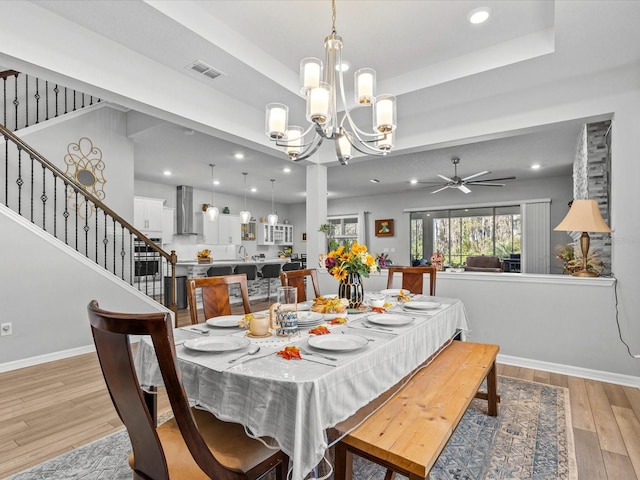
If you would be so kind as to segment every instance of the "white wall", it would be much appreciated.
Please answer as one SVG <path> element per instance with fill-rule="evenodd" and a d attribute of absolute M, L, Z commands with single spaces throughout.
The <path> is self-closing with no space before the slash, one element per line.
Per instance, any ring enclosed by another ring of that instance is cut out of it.
<path fill-rule="evenodd" d="M 78 142 L 82 136 L 91 139 L 94 147 L 100 149 L 105 167 L 103 174 L 106 180 L 104 187 L 105 197 L 103 202 L 132 224 L 133 218 L 133 144 L 126 137 L 126 114 L 105 104 L 99 104 L 86 110 L 67 115 L 38 127 L 18 131 L 18 135 L 28 144 L 63 171 L 67 171 L 64 159 L 69 145 Z"/>
<path fill-rule="evenodd" d="M 65 245 L 52 241 L 50 236 L 4 206 L 0 204 L 0 227 L 4 244 L 0 251 L 0 264 L 2 268 L 2 288 L 0 292 L 0 304 L 2 308 L 2 322 L 12 322 L 13 335 L 0 337 L 0 372 L 91 350 L 93 346 L 86 308 L 91 299 L 97 299 L 103 308 L 131 312 L 144 312 L 167 311 L 163 306 L 141 293 Z"/>

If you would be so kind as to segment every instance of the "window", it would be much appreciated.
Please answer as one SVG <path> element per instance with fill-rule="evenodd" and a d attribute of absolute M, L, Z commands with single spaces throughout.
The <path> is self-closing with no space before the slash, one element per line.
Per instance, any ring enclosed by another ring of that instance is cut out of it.
<path fill-rule="evenodd" d="M 346 248 L 350 248 L 352 244 L 358 241 L 358 235 L 359 231 L 358 226 L 359 224 L 357 216 L 351 216 L 347 217 L 333 217 L 328 219 L 328 223 L 330 226 L 329 234 L 327 236 L 329 250 L 333 250 L 343 244 Z"/>
<path fill-rule="evenodd" d="M 445 259 L 445 264 L 456 266 L 464 264 L 468 255 L 482 255 L 497 256 L 503 259 L 521 252 L 521 218 L 519 205 L 509 206 L 453 209 L 425 212 L 415 212 L 411 214 L 411 250 L 412 260 L 428 259 L 434 251 L 442 253 Z"/>

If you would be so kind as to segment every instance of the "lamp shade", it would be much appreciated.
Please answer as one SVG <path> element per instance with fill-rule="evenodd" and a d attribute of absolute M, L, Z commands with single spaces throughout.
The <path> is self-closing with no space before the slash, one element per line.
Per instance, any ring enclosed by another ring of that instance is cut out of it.
<path fill-rule="evenodd" d="M 611 232 L 611 230 L 602 217 L 596 200 L 584 199 L 573 201 L 570 210 L 562 221 L 554 230 L 559 231 L 592 232 Z"/>

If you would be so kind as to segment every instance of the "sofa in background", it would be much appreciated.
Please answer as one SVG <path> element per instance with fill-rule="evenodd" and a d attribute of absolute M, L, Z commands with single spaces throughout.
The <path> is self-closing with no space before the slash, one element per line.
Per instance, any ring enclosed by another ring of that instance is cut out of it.
<path fill-rule="evenodd" d="M 464 267 L 465 271 L 486 272 L 503 272 L 502 263 L 498 257 L 494 256 L 468 256 L 466 259 L 466 263 Z"/>

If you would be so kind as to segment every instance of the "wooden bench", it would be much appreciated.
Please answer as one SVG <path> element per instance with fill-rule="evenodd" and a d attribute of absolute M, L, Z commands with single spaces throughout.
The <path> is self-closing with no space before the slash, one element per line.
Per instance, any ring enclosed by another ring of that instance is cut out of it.
<path fill-rule="evenodd" d="M 352 479 L 352 462 L 354 453 L 388 469 L 386 479 L 392 478 L 394 471 L 406 476 L 411 480 L 428 479 L 430 471 L 474 397 L 488 400 L 488 415 L 497 416 L 497 406 L 499 399 L 497 392 L 495 362 L 499 347 L 495 345 L 453 341 L 428 366 L 418 371 L 402 389 L 360 425 L 335 445 L 335 480 Z M 485 377 L 487 381 L 487 392 L 477 392 Z"/>

